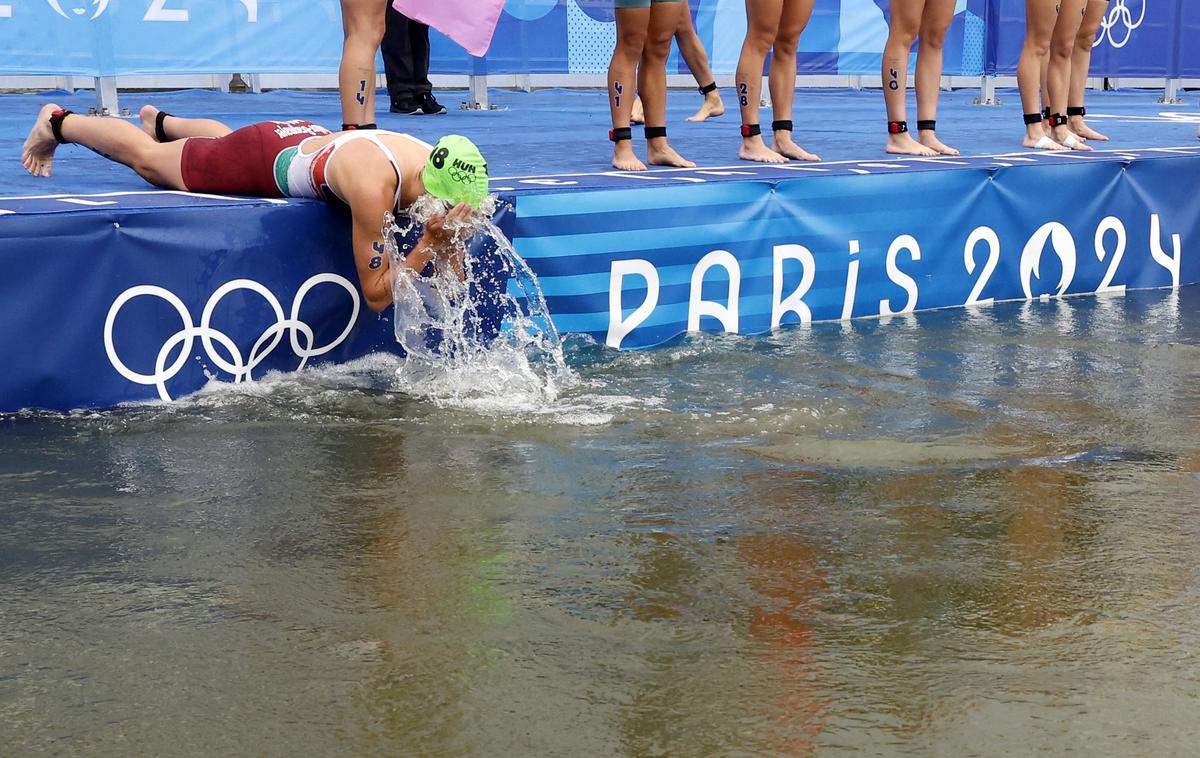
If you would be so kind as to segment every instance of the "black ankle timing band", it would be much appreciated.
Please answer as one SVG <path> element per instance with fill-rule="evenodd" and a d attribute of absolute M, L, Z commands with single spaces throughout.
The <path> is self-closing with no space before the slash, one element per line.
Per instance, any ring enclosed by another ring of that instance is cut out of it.
<path fill-rule="evenodd" d="M 715 81 L 706 85 L 698 87 L 699 92 L 703 95 L 707 95 L 709 93 L 717 90 L 718 87 Z"/>
<path fill-rule="evenodd" d="M 1082 117 L 1086 115 L 1086 108 L 1081 106 L 1069 106 L 1067 109 L 1067 117 Z"/>
<path fill-rule="evenodd" d="M 644 126 L 644 135 L 646 139 L 665 138 L 667 135 L 667 128 L 664 126 L 658 126 L 654 127 L 648 126 Z"/>
<path fill-rule="evenodd" d="M 1028 114 L 1024 114 L 1023 118 L 1026 125 L 1039 124 L 1043 121 L 1043 117 L 1042 113 L 1032 113 Z"/>
<path fill-rule="evenodd" d="M 630 127 L 622 127 L 609 130 L 609 139 L 613 142 L 627 141 L 632 139 L 632 131 Z"/>
<path fill-rule="evenodd" d="M 159 111 L 157 114 L 155 124 L 155 133 L 157 141 L 161 143 L 166 143 L 172 141 L 165 132 L 164 125 L 165 119 L 172 115 L 164 111 Z"/>
<path fill-rule="evenodd" d="M 1068 121 L 1067 117 L 1060 114 L 1054 113 L 1049 117 L 1049 123 L 1052 128 L 1066 125 Z"/>
<path fill-rule="evenodd" d="M 936 131 L 936 120 L 918 120 L 918 131 Z"/>
<path fill-rule="evenodd" d="M 789 132 L 793 131 L 793 120 L 774 120 L 772 123 L 772 131 L 785 131 Z"/>
<path fill-rule="evenodd" d="M 909 129 L 906 121 L 888 121 L 888 134 L 898 134 L 907 133 Z"/>
<path fill-rule="evenodd" d="M 740 133 L 743 138 L 747 138 L 760 135 L 761 133 L 761 129 L 759 124 L 742 124 L 740 127 Z"/>
<path fill-rule="evenodd" d="M 50 115 L 49 120 L 53 135 L 58 144 L 68 144 L 67 140 L 65 140 L 62 134 L 62 122 L 68 115 L 73 115 L 73 111 L 60 109 L 55 111 Z"/>

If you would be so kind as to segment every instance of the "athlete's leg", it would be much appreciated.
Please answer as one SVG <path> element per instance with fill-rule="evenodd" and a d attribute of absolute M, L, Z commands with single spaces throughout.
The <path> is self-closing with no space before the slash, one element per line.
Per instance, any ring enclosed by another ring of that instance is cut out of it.
<path fill-rule="evenodd" d="M 651 9 L 647 3 L 646 7 L 617 7 L 615 11 L 617 39 L 608 72 L 608 90 L 611 120 L 614 131 L 629 128 L 631 110 L 637 84 L 637 69 L 646 41 L 650 20 Z M 636 157 L 629 139 L 614 141 L 612 165 L 619 170 L 645 170 L 646 166 Z"/>
<path fill-rule="evenodd" d="M 349 125 L 371 124 L 375 122 L 375 113 L 376 55 L 386 29 L 386 0 L 340 0 L 344 35 L 343 51 L 339 71 L 339 88 L 341 100 L 343 123 Z"/>
<path fill-rule="evenodd" d="M 767 54 L 774 46 L 783 10 L 784 0 L 746 0 L 747 30 L 736 71 L 735 84 L 742 124 L 742 138 L 738 154 L 741 159 L 769 163 L 780 163 L 788 161 L 784 156 L 767 147 L 759 134 L 749 134 L 752 129 L 759 128 L 759 109 L 764 62 Z"/>
<path fill-rule="evenodd" d="M 1049 139 L 1041 123 L 1041 74 L 1043 63 L 1049 51 L 1050 41 L 1057 16 L 1057 0 L 1026 0 L 1026 34 L 1022 51 L 1018 63 L 1017 75 L 1023 112 L 1026 116 L 1026 132 L 1023 142 L 1024 147 L 1054 150 L 1066 149 Z M 1035 122 L 1034 115 L 1039 116 Z"/>
<path fill-rule="evenodd" d="M 681 0 L 652 3 L 648 31 L 638 71 L 638 86 L 643 102 L 647 135 L 647 162 L 656 165 L 690 168 L 696 165 L 678 154 L 669 144 L 666 135 L 654 136 L 651 130 L 666 129 L 666 61 L 670 51 L 671 42 L 678 24 L 679 14 L 687 10 L 687 3 Z"/>
<path fill-rule="evenodd" d="M 1072 58 L 1078 33 L 1084 14 L 1085 0 L 1060 0 L 1060 12 L 1051 38 L 1050 61 L 1047 78 L 1047 88 L 1050 98 L 1049 104 L 1053 121 L 1051 135 L 1056 141 L 1070 148 L 1080 150 L 1093 150 L 1085 144 L 1068 128 L 1065 116 L 1069 100 Z"/>
<path fill-rule="evenodd" d="M 889 35 L 884 50 L 882 61 L 883 92 L 889 125 L 889 131 L 885 149 L 887 153 L 927 156 L 936 156 L 936 151 L 917 142 L 906 129 L 907 125 L 906 101 L 907 97 L 907 72 L 910 53 L 914 41 L 920 29 L 925 0 L 891 0 Z"/>
<path fill-rule="evenodd" d="M 1083 110 L 1085 102 L 1086 88 L 1094 42 L 1101 23 L 1108 11 L 1108 0 L 1088 0 L 1083 20 L 1076 38 L 1071 67 L 1071 82 L 1068 109 L 1069 127 L 1077 134 L 1090 140 L 1107 141 L 1109 138 L 1091 128 L 1085 123 Z"/>
<path fill-rule="evenodd" d="M 796 56 L 799 39 L 811 16 L 815 0 L 785 0 L 774 47 L 769 75 L 769 83 L 773 108 L 773 150 L 790 159 L 810 161 L 819 161 L 820 157 L 804 150 L 793 141 L 792 125 L 796 80 Z"/>
<path fill-rule="evenodd" d="M 135 125 L 122 119 L 110 117 L 93 117 L 71 114 L 61 120 L 60 132 L 65 142 L 77 144 L 87 147 L 109 159 L 127 165 L 152 184 L 169 189 L 185 189 L 182 179 L 181 160 L 184 140 L 162 144 L 156 142 Z M 23 146 L 22 161 L 28 171 L 35 176 L 50 176 L 55 151 L 58 146 L 51 123 L 52 114 L 60 108 L 55 104 L 47 104 L 40 111 L 33 127 Z"/>
<path fill-rule="evenodd" d="M 936 128 L 922 129 L 922 125 L 931 126 L 937 119 L 941 80 L 943 71 L 943 46 L 946 33 L 953 19 L 956 5 L 955 0 L 926 0 L 918 36 L 919 44 L 916 71 L 916 89 L 918 117 L 918 142 L 942 155 L 958 155 L 959 151 L 942 143 L 937 137 Z"/>
<path fill-rule="evenodd" d="M 675 35 L 676 43 L 698 86 L 703 89 L 716 83 L 708 62 L 708 54 L 695 30 L 689 8 L 682 11 Z M 725 108 L 718 89 L 703 93 L 704 101 L 697 112 L 686 120 L 696 122 L 725 114 Z"/>
<path fill-rule="evenodd" d="M 234 131 L 224 123 L 212 119 L 198 118 L 185 118 L 164 114 L 161 120 L 161 130 L 166 139 L 159 139 L 159 114 L 163 112 L 155 106 L 147 104 L 143 106 L 139 113 L 141 129 L 157 141 L 164 142 L 190 137 L 207 137 L 220 138 Z"/>

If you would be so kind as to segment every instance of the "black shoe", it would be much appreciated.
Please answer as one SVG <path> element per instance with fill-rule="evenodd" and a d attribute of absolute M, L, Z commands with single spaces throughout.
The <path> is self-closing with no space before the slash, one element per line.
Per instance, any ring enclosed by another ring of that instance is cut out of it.
<path fill-rule="evenodd" d="M 431 92 L 418 94 L 418 101 L 420 105 L 420 110 L 427 115 L 438 115 L 447 113 L 447 109 L 436 100 Z"/>
<path fill-rule="evenodd" d="M 390 112 L 405 115 L 419 115 L 423 112 L 421 104 L 412 99 L 404 98 L 391 98 Z"/>

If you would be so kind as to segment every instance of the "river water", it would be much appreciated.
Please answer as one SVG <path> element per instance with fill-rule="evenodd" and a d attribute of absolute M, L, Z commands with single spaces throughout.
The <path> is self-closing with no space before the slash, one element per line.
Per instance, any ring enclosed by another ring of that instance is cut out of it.
<path fill-rule="evenodd" d="M 570 339 L 565 350 L 574 379 L 553 398 L 525 393 L 422 395 L 419 382 L 397 391 L 391 358 L 207 390 L 181 402 L 66 415 L 0 416 L 0 755 L 185 755 L 636 756 L 1194 754 L 1200 734 L 1200 287 L 1181 290 L 997 306 L 789 329 L 759 339 L 704 335 L 650 351 L 619 353 Z"/>

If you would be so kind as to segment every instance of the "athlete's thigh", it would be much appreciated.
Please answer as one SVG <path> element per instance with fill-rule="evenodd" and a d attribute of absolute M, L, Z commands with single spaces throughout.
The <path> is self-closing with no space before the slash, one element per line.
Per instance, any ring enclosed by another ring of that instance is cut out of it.
<path fill-rule="evenodd" d="M 781 13 L 778 33 L 780 37 L 791 39 L 798 38 L 810 19 L 814 8 L 814 0 L 785 0 Z"/>

